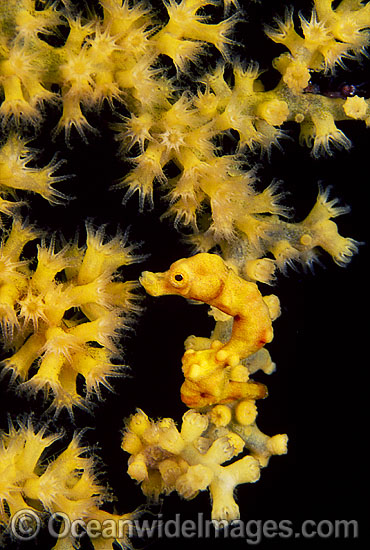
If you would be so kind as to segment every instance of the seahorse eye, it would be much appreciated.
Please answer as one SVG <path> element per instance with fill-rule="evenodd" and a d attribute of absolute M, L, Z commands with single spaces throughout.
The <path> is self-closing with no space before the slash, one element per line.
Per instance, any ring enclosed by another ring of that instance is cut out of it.
<path fill-rule="evenodd" d="M 183 288 L 187 283 L 187 278 L 185 274 L 183 272 L 175 271 L 171 276 L 171 283 L 174 287 L 179 288 Z"/>

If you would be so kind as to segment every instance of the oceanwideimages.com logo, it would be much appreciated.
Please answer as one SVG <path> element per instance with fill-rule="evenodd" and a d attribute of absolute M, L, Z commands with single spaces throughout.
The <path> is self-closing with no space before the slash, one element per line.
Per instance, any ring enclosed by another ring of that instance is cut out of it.
<path fill-rule="evenodd" d="M 19 510 L 13 515 L 10 525 L 10 531 L 14 538 L 21 541 L 29 541 L 35 539 L 42 529 L 46 529 L 51 536 L 57 539 L 72 537 L 76 539 L 86 536 L 93 540 L 97 538 L 110 539 L 119 539 L 136 537 L 150 539 L 210 539 L 214 538 L 237 539 L 244 539 L 248 544 L 255 545 L 266 539 L 279 538 L 283 540 L 300 538 L 305 539 L 356 539 L 359 535 L 359 529 L 357 520 L 304 520 L 298 523 L 288 520 L 238 520 L 231 522 L 211 520 L 200 513 L 195 520 L 182 518 L 181 514 L 176 514 L 175 518 L 164 520 L 161 514 L 150 520 L 146 519 L 107 519 L 101 522 L 95 519 L 84 520 L 80 519 L 71 520 L 66 513 L 58 512 L 50 515 L 46 523 L 42 521 L 37 512 L 31 509 Z"/>
<path fill-rule="evenodd" d="M 134 520 L 124 519 L 108 519 L 101 521 L 94 519 L 85 520 L 83 519 L 77 519 L 71 520 L 68 515 L 63 512 L 56 512 L 50 515 L 46 523 L 42 521 L 37 512 L 31 509 L 25 509 L 19 511 L 12 516 L 10 524 L 10 531 L 13 537 L 20 541 L 30 541 L 35 539 L 43 528 L 46 528 L 49 535 L 56 539 L 62 539 L 68 537 L 78 539 L 83 536 L 87 536 L 91 539 L 95 539 L 100 537 L 108 539 L 122 539 L 131 535 L 134 533 Z"/>

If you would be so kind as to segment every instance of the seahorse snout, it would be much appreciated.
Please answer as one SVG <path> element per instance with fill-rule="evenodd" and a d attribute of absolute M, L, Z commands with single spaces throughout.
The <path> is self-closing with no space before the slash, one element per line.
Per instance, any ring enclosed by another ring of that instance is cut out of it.
<path fill-rule="evenodd" d="M 155 273 L 148 271 L 143 271 L 139 280 L 139 281 L 146 291 L 149 294 L 156 297 L 165 294 L 169 293 L 166 282 L 166 273 Z"/>

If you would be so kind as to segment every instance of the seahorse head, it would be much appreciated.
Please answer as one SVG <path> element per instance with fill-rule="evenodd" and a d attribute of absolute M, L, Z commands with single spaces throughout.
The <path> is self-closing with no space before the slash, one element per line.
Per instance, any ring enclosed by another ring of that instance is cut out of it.
<path fill-rule="evenodd" d="M 145 271 L 140 278 L 140 282 L 148 293 L 154 296 L 158 296 L 172 294 L 180 295 L 186 298 L 202 301 L 208 303 L 219 295 L 222 290 L 228 273 L 228 269 L 221 257 L 215 254 L 201 253 L 187 258 L 183 258 L 173 263 L 167 271 L 158 273 L 154 273 Z"/>

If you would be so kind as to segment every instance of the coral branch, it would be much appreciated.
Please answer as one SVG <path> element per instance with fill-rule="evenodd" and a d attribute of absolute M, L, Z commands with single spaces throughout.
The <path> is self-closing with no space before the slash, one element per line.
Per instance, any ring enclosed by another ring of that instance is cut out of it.
<path fill-rule="evenodd" d="M 103 524 L 105 519 L 117 524 L 121 519 L 121 525 L 138 516 L 136 512 L 119 516 L 111 514 L 101 509 L 103 503 L 112 499 L 107 489 L 98 483 L 95 463 L 87 448 L 81 445 L 81 434 L 76 434 L 66 448 L 56 456 L 51 455 L 50 447 L 62 437 L 61 433 L 46 435 L 46 426 L 38 430 L 30 422 L 26 425 L 19 424 L 18 429 L 11 425 L 8 433 L 0 435 L 0 527 L 1 531 L 9 527 L 18 515 L 30 511 L 30 518 L 39 518 L 40 526 L 51 514 L 58 514 L 60 519 L 64 516 L 59 533 L 63 533 L 65 516 L 71 522 L 79 522 L 84 526 L 95 520 Z M 104 548 L 113 548 L 114 541 L 126 547 L 128 543 L 128 529 L 122 530 L 119 538 L 117 526 L 116 536 L 106 537 L 101 535 L 92 537 L 91 542 L 94 548 L 98 550 L 104 542 Z M 56 547 L 60 546 L 60 540 L 70 548 L 75 548 L 78 541 L 77 534 L 68 533 L 67 538 L 59 538 Z"/>
<path fill-rule="evenodd" d="M 75 245 L 68 245 L 56 253 L 53 240 L 48 247 L 44 241 L 38 248 L 37 266 L 34 270 L 26 268 L 20 259 L 24 245 L 37 236 L 34 230 L 16 220 L 9 236 L 2 246 L 2 265 L 0 285 L 0 310 L 2 318 L 4 344 L 13 353 L 3 361 L 3 368 L 12 371 L 12 380 L 19 377 L 22 383 L 20 387 L 34 392 L 51 390 L 53 394 L 53 406 L 58 413 L 63 406 L 71 411 L 73 405 L 86 406 L 87 402 L 77 392 L 77 376 L 82 375 L 85 380 L 87 401 L 96 393 L 100 396 L 100 385 L 110 388 L 108 378 L 119 375 L 122 368 L 112 360 L 118 354 L 117 340 L 119 331 L 137 309 L 133 282 L 122 282 L 113 277 L 118 268 L 138 260 L 132 253 L 132 246 L 126 245 L 125 240 L 121 234 L 104 243 L 104 232 L 102 228 L 96 231 L 89 225 L 87 229 L 87 248 L 79 248 Z M 31 376 L 30 370 L 37 362 L 37 372 Z M 75 314 L 71 317 L 69 312 L 75 308 Z"/>
<path fill-rule="evenodd" d="M 221 405 L 228 413 L 228 421 L 222 424 L 213 422 L 220 416 L 215 414 L 215 407 L 203 415 L 190 408 L 183 416 L 181 430 L 177 429 L 172 419 L 166 418 L 153 423 L 141 409 L 130 418 L 122 442 L 122 449 L 130 454 L 128 472 L 131 477 L 140 483 L 144 494 L 156 500 L 161 493 L 170 494 L 173 490 L 186 499 L 193 499 L 199 491 L 209 489 L 212 500 L 212 519 L 231 521 L 239 518 L 239 509 L 234 498 L 234 488 L 243 483 L 253 483 L 259 479 L 261 467 L 267 464 L 269 455 L 286 453 L 287 436 L 279 435 L 270 438 L 264 435 L 264 444 L 259 445 L 260 454 L 243 456 L 223 467 L 223 463 L 232 460 L 242 452 L 244 447 L 254 449 L 253 437 L 245 444 L 231 422 L 232 409 Z M 252 424 L 250 430 L 259 431 Z M 277 440 L 281 443 L 277 444 L 270 443 Z"/>

